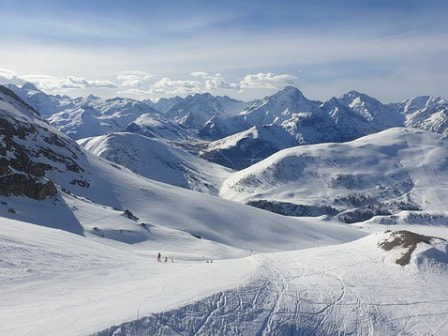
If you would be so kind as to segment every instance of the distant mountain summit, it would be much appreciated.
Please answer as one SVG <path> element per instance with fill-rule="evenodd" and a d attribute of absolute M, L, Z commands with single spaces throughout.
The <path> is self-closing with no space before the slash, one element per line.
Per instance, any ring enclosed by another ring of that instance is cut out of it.
<path fill-rule="evenodd" d="M 250 102 L 244 102 L 225 96 L 214 96 L 209 93 L 200 93 L 182 97 L 163 98 L 155 103 L 149 100 L 139 101 L 127 98 L 102 99 L 93 95 L 83 98 L 74 98 L 48 95 L 39 90 L 31 82 L 19 87 L 12 85 L 8 86 L 25 102 L 34 107 L 52 125 L 73 139 L 105 135 L 114 132 L 128 131 L 179 145 L 210 160 L 237 169 L 243 168 L 260 160 L 278 150 L 289 146 L 330 142 L 341 142 L 348 141 L 393 127 L 410 127 L 445 133 L 448 128 L 448 104 L 445 99 L 426 96 L 415 97 L 399 103 L 385 104 L 367 94 L 352 90 L 338 98 L 334 97 L 324 102 L 309 99 L 296 87 L 288 86 L 272 95 Z M 281 145 L 271 143 L 273 138 L 280 138 L 284 140 Z M 236 159 L 241 154 L 244 159 Z"/>
<path fill-rule="evenodd" d="M 166 117 L 175 120 L 185 127 L 196 129 L 201 127 L 213 117 L 228 117 L 236 114 L 244 109 L 249 104 L 226 96 L 221 97 L 221 96 L 216 97 L 211 95 L 210 93 L 204 93 L 202 94 L 196 94 L 188 96 L 173 106 L 170 110 L 166 112 Z"/>
<path fill-rule="evenodd" d="M 440 97 L 421 96 L 406 100 L 393 106 L 398 109 L 401 113 L 405 115 L 405 126 L 422 129 L 445 134 L 448 132 L 448 101 Z"/>
<path fill-rule="evenodd" d="M 399 110 L 383 104 L 378 100 L 367 95 L 356 91 L 350 91 L 339 98 L 340 102 L 354 111 L 367 121 L 371 123 L 375 123 L 378 129 L 386 129 L 386 128 L 402 126 L 404 122 L 404 115 Z"/>
<path fill-rule="evenodd" d="M 242 113 L 240 115 L 247 123 L 256 125 L 269 124 L 274 123 L 279 124 L 286 120 L 290 119 L 295 114 L 302 112 L 313 112 L 320 104 L 320 102 L 309 100 L 305 97 L 299 89 L 291 86 L 288 86 L 273 95 L 256 102 Z"/>

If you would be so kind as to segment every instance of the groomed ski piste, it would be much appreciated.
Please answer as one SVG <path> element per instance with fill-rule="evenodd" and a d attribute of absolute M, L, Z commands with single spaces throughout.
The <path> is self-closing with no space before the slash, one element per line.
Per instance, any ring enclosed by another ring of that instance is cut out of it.
<path fill-rule="evenodd" d="M 1 246 L 1 275 L 0 335 L 253 335 L 446 335 L 448 331 L 448 290 L 446 286 L 448 271 L 448 244 L 444 239 L 430 238 L 429 243 L 417 241 L 406 265 L 396 264 L 413 246 L 400 243 L 386 251 L 384 242 L 392 242 L 399 234 L 381 231 L 344 244 L 324 246 L 325 240 L 313 241 L 317 247 L 285 252 L 252 254 L 222 246 L 222 259 L 214 243 L 206 242 L 190 247 L 182 233 L 161 228 L 150 228 L 155 245 L 168 238 L 174 245 L 192 249 L 194 253 L 182 255 L 181 248 L 162 251 L 162 262 L 156 262 L 156 250 L 152 251 L 147 243 L 130 245 L 90 235 L 83 237 L 59 230 L 8 219 L 2 219 Z M 438 232 L 448 238 L 448 230 L 438 228 Z M 431 228 L 417 227 L 417 231 L 428 231 L 428 238 Z M 214 249 L 214 256 L 200 256 Z M 168 257 L 168 263 L 163 262 L 164 255 Z"/>

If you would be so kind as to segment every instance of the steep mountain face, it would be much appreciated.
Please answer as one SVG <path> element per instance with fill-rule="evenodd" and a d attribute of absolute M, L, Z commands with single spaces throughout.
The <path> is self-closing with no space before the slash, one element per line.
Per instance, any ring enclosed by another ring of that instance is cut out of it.
<path fill-rule="evenodd" d="M 287 86 L 282 90 L 273 95 L 260 100 L 255 101 L 244 110 L 237 115 L 226 117 L 216 117 L 209 120 L 199 131 L 199 135 L 204 138 L 215 140 L 243 131 L 253 126 L 258 126 L 272 124 L 280 124 L 285 121 L 302 112 L 313 112 L 320 104 L 320 102 L 308 100 L 296 87 Z"/>
<path fill-rule="evenodd" d="M 166 98 L 161 98 L 156 102 L 154 102 L 149 99 L 144 100 L 141 102 L 145 103 L 153 108 L 159 112 L 163 114 L 166 114 L 171 108 L 177 104 L 181 103 L 184 99 L 178 96 L 174 96 L 176 97 Z"/>
<path fill-rule="evenodd" d="M 301 113 L 289 120 L 283 122 L 282 126 L 292 135 L 297 139 L 300 144 L 309 144 L 325 142 L 338 142 L 349 141 L 368 134 L 379 131 L 375 124 L 367 121 L 360 115 L 344 105 L 336 98 L 333 98 L 324 103 L 312 112 L 305 113 Z"/>
<path fill-rule="evenodd" d="M 234 168 L 243 168 L 265 158 L 278 149 L 285 148 L 285 144 L 273 145 L 257 136 L 247 136 L 246 131 L 254 127 L 262 127 L 265 133 L 277 134 L 279 138 L 288 138 L 279 129 L 278 125 L 288 132 L 296 141 L 285 140 L 288 146 L 329 142 L 339 142 L 348 141 L 393 127 L 404 126 L 445 133 L 448 128 L 448 104 L 445 99 L 426 96 L 418 97 L 395 104 L 385 105 L 368 95 L 354 91 L 350 91 L 339 98 L 333 98 L 323 103 L 307 99 L 297 88 L 288 86 L 273 95 L 250 103 L 241 102 L 227 97 L 214 97 L 208 93 L 191 95 L 185 98 L 177 97 L 160 99 L 156 104 L 149 100 L 141 102 L 130 99 L 118 98 L 103 100 L 94 96 L 73 99 L 66 96 L 50 96 L 40 91 L 32 84 L 28 83 L 20 88 L 10 84 L 10 88 L 28 104 L 43 112 L 43 116 L 56 128 L 73 139 L 78 139 L 122 131 L 133 132 L 149 137 L 161 139 L 174 143 L 196 154 L 201 151 L 204 158 Z M 224 144 L 230 134 L 242 142 L 231 150 L 227 145 L 223 150 L 215 141 L 222 139 Z M 237 159 L 238 155 L 245 155 L 243 159 Z M 269 125 L 274 125 L 272 130 L 268 131 Z M 210 147 L 205 145 L 212 140 Z"/>
<path fill-rule="evenodd" d="M 261 125 L 231 135 L 227 137 L 213 142 L 201 152 L 201 156 L 215 162 L 225 165 L 234 169 L 241 169 L 262 160 L 278 150 L 297 145 L 321 143 L 326 142 L 339 142 L 350 141 L 368 134 L 374 133 L 389 127 L 400 119 L 396 115 L 389 117 L 383 115 L 389 112 L 385 108 L 378 110 L 374 109 L 383 105 L 371 99 L 370 104 L 364 104 L 352 97 L 357 104 L 352 104 L 354 109 L 344 104 L 338 98 L 333 98 L 317 107 L 313 102 L 306 100 L 298 90 L 293 88 L 286 88 L 274 96 L 268 98 L 257 108 L 249 108 L 240 115 L 226 119 L 212 119 L 199 133 L 203 132 L 210 137 L 218 137 L 223 134 L 239 129 L 245 129 L 253 122 L 271 122 L 271 124 Z M 262 131 L 262 136 L 256 135 L 255 129 Z M 343 101 L 349 104 L 350 97 L 346 96 Z M 280 125 L 275 123 L 282 121 Z M 362 97 L 367 100 L 367 96 Z"/>
<path fill-rule="evenodd" d="M 428 96 L 421 96 L 393 105 L 406 116 L 405 125 L 408 127 L 412 127 L 431 131 L 441 133 L 446 133 L 448 129 L 448 102 L 440 97 L 436 98 Z"/>
<path fill-rule="evenodd" d="M 249 166 L 265 158 L 281 149 L 297 145 L 297 141 L 282 127 L 278 125 L 265 125 L 263 126 L 255 126 L 247 130 L 210 143 L 204 149 L 200 151 L 199 155 L 204 158 L 230 168 L 239 170 Z"/>
<path fill-rule="evenodd" d="M 324 103 L 308 100 L 303 95 L 297 88 L 287 87 L 274 95 L 257 102 L 238 115 L 227 118 L 213 118 L 199 131 L 199 135 L 204 138 L 218 139 L 227 134 L 233 135 L 211 143 L 209 147 L 202 152 L 203 157 L 235 169 L 247 167 L 252 164 L 265 158 L 277 150 L 300 144 L 312 144 L 326 142 L 341 142 L 348 141 L 395 126 L 402 125 L 404 118 L 399 111 L 385 106 L 378 101 L 366 95 L 352 91 L 338 99 L 333 98 Z M 251 140 L 247 140 L 247 129 L 254 125 L 261 126 L 265 133 L 271 133 L 285 140 L 281 145 L 273 145 L 257 136 L 250 136 Z M 226 142 L 238 144 L 230 146 Z M 237 138 L 240 142 L 234 142 Z M 286 131 L 290 136 L 285 135 Z M 250 141 L 250 145 L 245 144 Z"/>
<path fill-rule="evenodd" d="M 448 183 L 448 144 L 445 138 L 441 138 L 438 134 L 414 129 L 393 128 L 375 134 L 369 135 L 348 143 L 333 143 L 303 146 L 285 149 L 250 167 L 234 174 L 224 182 L 221 192 L 222 197 L 258 206 L 277 212 L 296 216 L 323 215 L 335 215 L 342 221 L 351 223 L 366 220 L 375 216 L 393 216 L 401 211 L 417 211 L 424 215 L 432 211 L 447 211 L 448 190 L 445 188 Z"/>
<path fill-rule="evenodd" d="M 130 99 L 122 98 L 117 98 L 102 100 L 96 97 L 88 97 L 75 106 L 54 114 L 48 118 L 50 124 L 73 139 L 77 139 L 106 134 L 111 132 L 123 130 L 128 124 L 144 114 L 152 114 L 157 116 L 158 112 L 149 106 L 141 102 Z"/>
<path fill-rule="evenodd" d="M 298 113 L 305 112 L 313 112 L 321 103 L 317 101 L 312 101 L 305 98 L 301 91 L 294 87 L 288 86 L 282 90 L 271 96 L 264 98 L 263 100 L 254 102 L 252 106 L 240 113 L 239 117 L 243 119 L 248 123 L 252 125 L 274 124 L 280 124 L 284 121 L 289 119 Z"/>
<path fill-rule="evenodd" d="M 224 138 L 228 136 L 248 129 L 254 126 L 247 122 L 243 117 L 239 116 L 235 116 L 227 118 L 219 117 L 215 116 L 206 122 L 198 131 L 198 136 L 205 140 L 216 140 Z"/>
<path fill-rule="evenodd" d="M 25 103 L 7 88 L 0 88 L 0 115 L 2 136 L 0 140 L 1 184 L 0 206 L 1 216 L 14 220 L 56 228 L 82 235 L 118 240 L 122 242 L 140 244 L 152 249 L 182 244 L 182 252 L 204 250 L 204 246 L 210 251 L 227 251 L 227 257 L 238 251 L 254 249 L 265 251 L 291 249 L 298 244 L 310 245 L 311 237 L 319 236 L 334 242 L 333 236 L 357 235 L 355 230 L 286 218 L 271 213 L 202 193 L 198 193 L 148 179 L 135 174 L 129 170 L 89 153 L 46 123 Z M 164 148 L 159 148 L 165 156 Z"/>
<path fill-rule="evenodd" d="M 40 112 L 42 116 L 48 120 L 50 124 L 74 140 L 82 138 L 106 134 L 111 132 L 123 130 L 126 126 L 144 114 L 159 115 L 157 111 L 146 103 L 126 98 L 115 98 L 104 100 L 98 97 L 91 95 L 85 98 L 71 98 L 67 96 L 53 95 L 48 95 L 37 89 L 32 83 L 28 83 L 19 88 L 14 85 L 8 85 L 20 98 Z"/>
<path fill-rule="evenodd" d="M 81 163 L 84 157 L 78 146 L 70 141 L 64 136 L 52 130 L 45 121 L 40 118 L 35 110 L 29 106 L 7 88 L 0 86 L 0 127 L 1 131 L 0 150 L 0 194 L 7 195 L 21 195 L 40 200 L 57 193 L 55 183 L 85 187 L 89 185 L 89 178 Z"/>
<path fill-rule="evenodd" d="M 193 131 L 185 128 L 177 123 L 160 116 L 149 114 L 143 114 L 134 121 L 129 124 L 124 130 L 127 132 L 131 132 L 140 134 L 150 138 L 162 139 L 171 142 L 182 142 L 187 143 L 196 141 L 196 137 Z"/>
<path fill-rule="evenodd" d="M 446 100 L 440 97 L 435 98 L 431 96 L 418 96 L 413 98 L 405 100 L 402 102 L 393 104 L 389 104 L 392 106 L 399 109 L 403 114 L 409 115 L 414 113 L 425 108 L 442 104 L 446 104 Z"/>
<path fill-rule="evenodd" d="M 354 91 L 350 91 L 339 98 L 339 101 L 344 105 L 348 107 L 360 115 L 364 119 L 374 125 L 378 131 L 393 127 L 399 127 L 403 126 L 405 120 L 402 112 L 397 109 L 387 105 L 382 104 L 380 101 L 365 94 Z"/>
<path fill-rule="evenodd" d="M 214 164 L 158 139 L 150 138 L 138 134 L 125 132 L 118 132 L 96 137 L 77 140 L 79 144 L 94 154 L 110 161 L 126 167 L 139 175 L 158 181 L 188 189 L 215 194 L 217 194 L 221 183 L 227 178 L 231 171 L 219 165 Z"/>
<path fill-rule="evenodd" d="M 226 96 L 220 97 L 215 97 L 208 93 L 197 94 L 186 97 L 184 100 L 175 105 L 166 113 L 166 117 L 176 121 L 185 127 L 189 128 L 198 129 L 202 127 L 207 121 L 216 116 L 219 117 L 227 117 L 236 114 L 244 109 L 249 104 L 247 103 L 233 99 Z"/>
<path fill-rule="evenodd" d="M 6 86 L 21 98 L 25 102 L 37 110 L 43 118 L 48 118 L 53 114 L 68 108 L 73 108 L 77 104 L 79 104 L 82 100 L 82 98 L 71 98 L 67 96 L 53 95 L 47 94 L 36 88 L 34 84 L 30 83 L 26 83 L 21 87 L 11 84 Z"/>

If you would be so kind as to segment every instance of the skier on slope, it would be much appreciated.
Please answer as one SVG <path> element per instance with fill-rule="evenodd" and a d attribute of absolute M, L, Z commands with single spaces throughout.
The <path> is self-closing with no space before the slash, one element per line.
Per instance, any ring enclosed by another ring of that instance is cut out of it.
<path fill-rule="evenodd" d="M 159 252 L 157 256 L 157 261 L 160 262 L 161 262 L 161 253 Z"/>

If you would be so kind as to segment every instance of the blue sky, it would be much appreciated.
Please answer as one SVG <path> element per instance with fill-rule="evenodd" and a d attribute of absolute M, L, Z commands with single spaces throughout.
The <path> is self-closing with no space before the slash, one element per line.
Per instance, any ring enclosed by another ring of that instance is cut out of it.
<path fill-rule="evenodd" d="M 138 1 L 98 0 L 94 1 L 0 0 L 0 81 L 20 83 L 31 81 L 47 92 L 74 95 L 96 94 L 105 97 L 116 95 L 156 99 L 163 96 L 184 95 L 195 92 L 209 91 L 215 94 L 224 94 L 242 99 L 255 99 L 274 92 L 285 85 L 297 85 L 309 98 L 324 99 L 340 95 L 352 89 L 364 92 L 387 102 L 424 94 L 447 96 L 448 76 L 448 1 L 381 1 L 203 1 Z"/>

